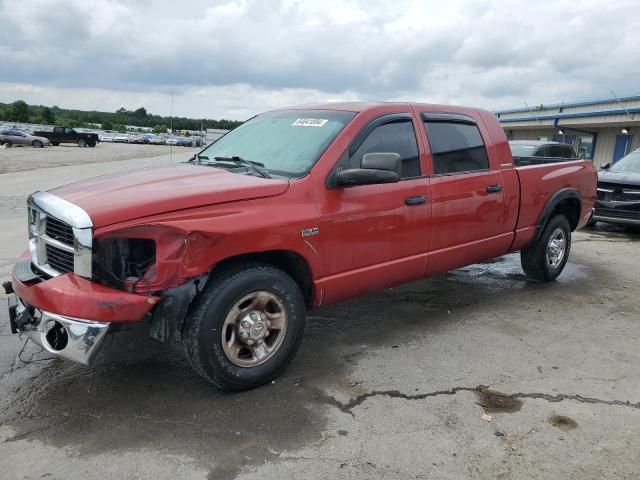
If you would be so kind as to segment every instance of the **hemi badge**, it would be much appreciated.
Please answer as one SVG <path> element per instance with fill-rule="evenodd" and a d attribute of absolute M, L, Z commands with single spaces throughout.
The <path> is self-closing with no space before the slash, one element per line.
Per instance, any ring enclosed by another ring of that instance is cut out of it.
<path fill-rule="evenodd" d="M 319 234 L 319 228 L 315 227 L 317 228 L 303 229 L 302 232 L 302 237 L 305 237 L 317 235 Z"/>

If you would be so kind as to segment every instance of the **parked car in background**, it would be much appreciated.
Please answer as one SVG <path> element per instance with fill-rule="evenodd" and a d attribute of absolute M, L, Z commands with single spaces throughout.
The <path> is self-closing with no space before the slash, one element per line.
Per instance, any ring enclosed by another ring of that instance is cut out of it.
<path fill-rule="evenodd" d="M 118 133 L 114 138 L 114 142 L 119 143 L 128 143 L 129 139 L 129 135 L 125 133 Z"/>
<path fill-rule="evenodd" d="M 17 129 L 9 129 L 0 131 L 0 144 L 10 147 L 14 145 L 27 146 L 32 146 L 35 148 L 41 148 L 45 146 L 49 146 L 50 142 L 48 138 L 37 135 L 33 135 Z"/>
<path fill-rule="evenodd" d="M 52 354 L 88 364 L 109 333 L 139 323 L 157 341 L 181 340 L 193 369 L 216 387 L 234 390 L 252 388 L 272 380 L 288 365 L 302 341 L 307 310 L 519 251 L 524 272 L 533 280 L 549 283 L 561 274 L 569 258 L 572 232 L 589 222 L 596 195 L 596 172 L 592 162 L 583 160 L 515 168 L 503 128 L 492 113 L 474 108 L 404 103 L 335 103 L 274 111 L 255 116 L 194 156 L 192 162 L 103 176 L 32 194 L 28 200 L 28 247 L 15 266 L 7 289 L 11 332 L 25 335 Z"/>
<path fill-rule="evenodd" d="M 148 144 L 149 140 L 143 135 L 133 135 L 128 137 L 128 143 L 137 144 Z"/>
<path fill-rule="evenodd" d="M 52 131 L 36 131 L 32 134 L 39 136 L 44 137 L 49 139 L 52 145 L 56 146 L 62 143 L 74 143 L 81 147 L 94 147 L 100 141 L 99 137 L 96 133 L 82 132 L 76 131 L 75 129 L 68 127 L 54 127 Z"/>
<path fill-rule="evenodd" d="M 177 145 L 180 146 L 188 147 L 192 147 L 196 146 L 196 144 L 195 140 L 191 137 L 180 137 L 179 136 Z"/>
<path fill-rule="evenodd" d="M 114 136 L 110 134 L 106 134 L 100 134 L 99 137 L 100 141 L 103 142 L 113 142 L 114 140 Z"/>
<path fill-rule="evenodd" d="M 150 144 L 159 145 L 164 145 L 166 142 L 166 137 L 160 136 L 161 135 L 156 135 L 149 139 Z"/>
<path fill-rule="evenodd" d="M 175 137 L 170 137 L 166 139 L 165 144 L 167 145 L 174 146 L 178 145 L 179 141 L 179 139 Z"/>
<path fill-rule="evenodd" d="M 598 173 L 597 196 L 594 215 L 591 223 L 602 222 L 616 224 L 640 226 L 640 148 L 612 164 L 605 164 Z"/>
<path fill-rule="evenodd" d="M 572 145 L 557 142 L 547 141 L 541 141 L 517 140 L 508 142 L 516 165 L 521 166 L 541 164 L 554 163 L 561 161 L 567 161 L 579 159 Z"/>

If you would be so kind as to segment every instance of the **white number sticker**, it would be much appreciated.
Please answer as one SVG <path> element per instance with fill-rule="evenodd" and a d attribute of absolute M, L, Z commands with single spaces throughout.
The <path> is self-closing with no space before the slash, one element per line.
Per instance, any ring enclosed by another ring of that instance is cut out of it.
<path fill-rule="evenodd" d="M 328 120 L 326 119 L 305 118 L 301 118 L 295 120 L 292 124 L 292 126 L 313 127 L 321 127 L 326 124 Z"/>

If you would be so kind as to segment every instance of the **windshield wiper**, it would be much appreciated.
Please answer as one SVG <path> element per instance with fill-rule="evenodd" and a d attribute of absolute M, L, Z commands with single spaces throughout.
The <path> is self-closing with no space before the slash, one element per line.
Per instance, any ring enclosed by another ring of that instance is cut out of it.
<path fill-rule="evenodd" d="M 242 165 L 246 167 L 250 170 L 256 173 L 264 178 L 272 178 L 266 171 L 259 167 L 264 167 L 263 163 L 252 161 L 250 161 L 238 156 L 232 156 L 230 157 L 214 157 L 215 161 L 227 162 L 231 162 Z"/>

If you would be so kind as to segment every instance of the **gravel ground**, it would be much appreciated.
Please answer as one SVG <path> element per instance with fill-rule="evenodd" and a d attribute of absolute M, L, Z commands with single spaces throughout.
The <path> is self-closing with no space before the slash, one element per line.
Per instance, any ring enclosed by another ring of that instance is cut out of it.
<path fill-rule="evenodd" d="M 185 157 L 185 151 L 193 153 L 199 149 L 184 147 L 172 147 L 164 145 L 125 144 L 117 143 L 100 143 L 95 147 L 81 148 L 73 144 L 54 146 L 37 149 L 30 147 L 24 147 L 0 148 L 0 174 L 25 171 L 64 166 L 71 166 L 108 162 L 164 156 L 172 150 L 175 157 Z"/>
<path fill-rule="evenodd" d="M 51 358 L 29 345 L 10 334 L 6 311 L 0 309 L 0 476 L 4 479 L 40 478 L 171 479 L 323 479 L 492 478 L 513 479 L 640 479 L 640 353 L 639 234 L 600 227 L 576 232 L 569 265 L 558 281 L 546 285 L 527 282 L 520 269 L 517 254 L 310 312 L 305 340 L 295 361 L 275 383 L 240 395 L 217 392 L 190 371 L 177 350 L 157 348 L 131 351 L 118 360 L 86 367 Z M 106 152 L 135 156 L 147 146 L 101 145 L 89 153 L 104 152 L 103 163 L 84 164 L 84 150 L 67 147 L 72 165 L 0 175 L 1 220 L 0 278 L 8 277 L 13 260 L 25 247 L 24 199 L 29 192 L 104 172 L 168 163 L 168 156 L 119 160 Z M 50 149 L 30 153 L 48 162 Z"/>

